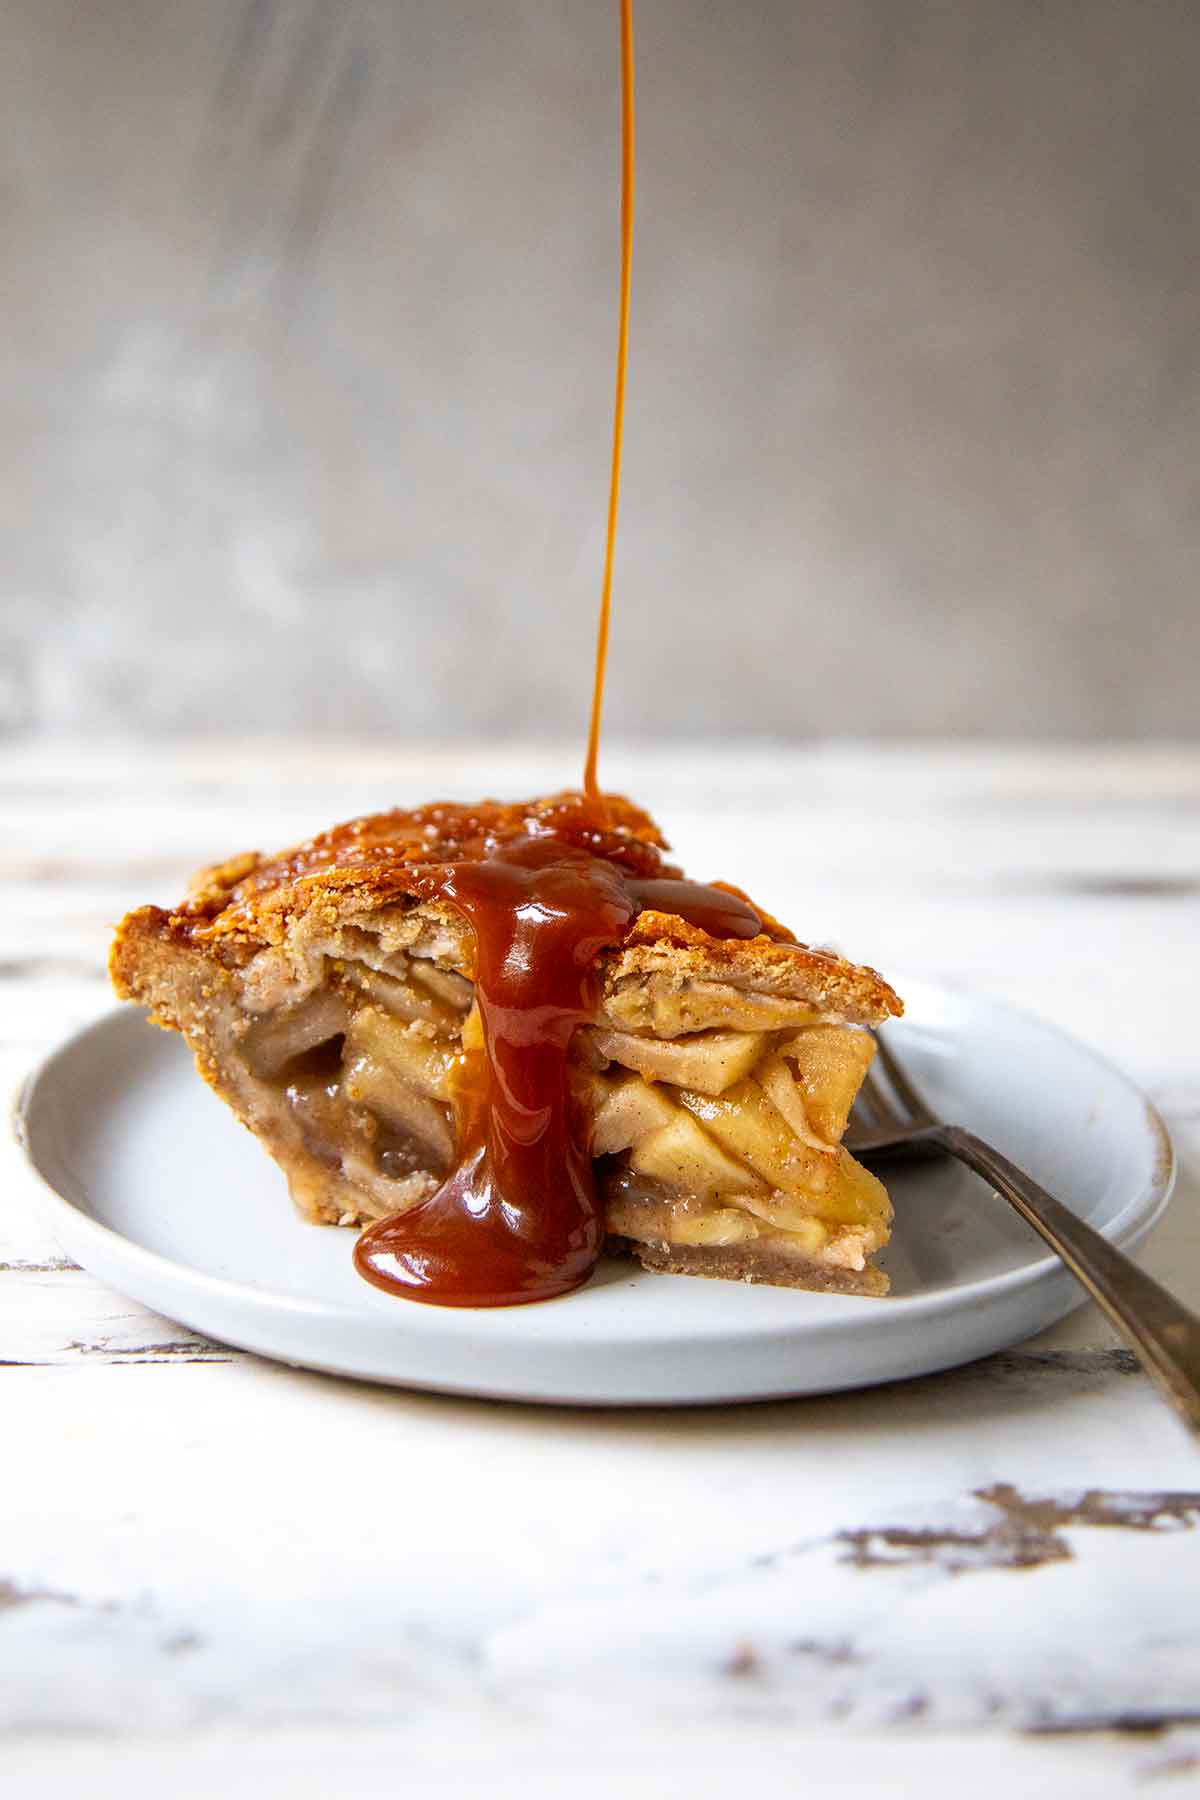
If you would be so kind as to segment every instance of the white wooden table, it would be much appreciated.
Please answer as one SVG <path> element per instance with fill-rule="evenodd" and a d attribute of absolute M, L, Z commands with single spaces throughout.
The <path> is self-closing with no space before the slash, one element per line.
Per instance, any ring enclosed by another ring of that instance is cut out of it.
<path fill-rule="evenodd" d="M 0 1787 L 6 1795 L 324 1796 L 417 1793 L 703 1795 L 794 1792 L 1108 1794 L 1200 1783 L 1200 1455 L 1090 1306 L 1035 1342 L 949 1375 L 844 1397 L 691 1413 L 535 1410 L 376 1390 L 271 1366 L 153 1317 L 63 1261 L 41 1222 L 17 1150 L 4 1144 L 0 1213 Z M 1175 1201 L 1143 1259 L 1200 1307 L 1200 750 L 815 749 L 803 752 L 610 753 L 604 774 L 654 807 L 694 873 L 734 875 L 801 930 L 897 973 L 946 973 L 1040 1010 L 1124 1065 L 1166 1113 L 1184 1166 Z M 105 1007 L 105 928 L 133 901 L 175 898 L 191 866 L 244 845 L 274 846 L 357 810 L 444 793 L 524 792 L 573 778 L 578 752 L 309 752 L 294 744 L 210 753 L 87 746 L 10 750 L 0 760 L 0 1073 L 9 1088 L 62 1035 Z"/>

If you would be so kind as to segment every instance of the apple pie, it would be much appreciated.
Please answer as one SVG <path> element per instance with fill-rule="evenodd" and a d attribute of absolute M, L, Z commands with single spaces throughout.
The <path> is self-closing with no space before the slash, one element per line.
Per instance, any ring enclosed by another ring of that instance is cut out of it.
<path fill-rule="evenodd" d="M 887 1292 L 887 1277 L 873 1259 L 888 1241 L 891 1207 L 883 1185 L 841 1146 L 849 1112 L 875 1048 L 869 1029 L 903 1008 L 877 973 L 803 944 L 731 886 L 697 887 L 670 865 L 653 820 L 625 799 L 564 794 L 520 804 L 441 805 L 358 818 L 277 857 L 246 854 L 200 873 L 179 908 L 141 907 L 118 927 L 110 965 L 116 990 L 186 1037 L 201 1073 L 282 1167 L 298 1210 L 313 1222 L 372 1227 L 359 1247 L 388 1231 L 389 1285 L 411 1293 L 456 1257 L 458 1288 L 412 1296 L 495 1305 L 577 1287 L 602 1249 L 631 1253 L 652 1269 L 870 1296 Z M 488 1268 L 463 1284 L 461 1239 Z"/>

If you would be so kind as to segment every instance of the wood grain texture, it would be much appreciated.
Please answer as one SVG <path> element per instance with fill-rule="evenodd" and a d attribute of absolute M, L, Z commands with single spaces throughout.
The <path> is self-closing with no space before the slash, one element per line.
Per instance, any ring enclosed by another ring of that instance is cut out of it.
<path fill-rule="evenodd" d="M 15 1143 L 0 1144 L 0 1390 L 9 1456 L 0 1490 L 0 1729 L 13 1793 L 178 1794 L 392 1794 L 401 1761 L 414 1793 L 591 1794 L 721 1796 L 752 1780 L 763 1794 L 843 1786 L 848 1758 L 861 1792 L 1116 1795 L 1200 1771 L 1200 1636 L 1189 1597 L 1200 1573 L 1196 1454 L 1110 1331 L 1088 1306 L 1038 1339 L 959 1371 L 869 1392 L 746 1408 L 598 1415 L 387 1392 L 274 1367 L 206 1340 L 111 1293 L 57 1253 Z M 767 756 L 748 745 L 658 751 L 613 743 L 611 773 L 660 813 L 685 863 L 743 879 L 803 930 L 879 962 L 978 982 L 1084 1036 L 1147 1086 L 1170 1120 L 1183 1170 L 1175 1203 L 1143 1252 L 1147 1267 L 1200 1307 L 1200 1080 L 1195 880 L 1200 867 L 1200 753 L 1176 749 L 816 748 Z M 61 1035 L 108 1004 L 102 969 L 108 922 L 136 900 L 175 898 L 193 864 L 243 845 L 276 846 L 361 807 L 555 785 L 577 748 L 325 749 L 280 740 L 259 748 L 25 747 L 0 754 L 0 1085 L 9 1090 Z M 481 1517 L 481 1471 L 499 1510 Z"/>
<path fill-rule="evenodd" d="M 0 371 L 0 730 L 396 730 L 439 738 L 568 732 L 583 721 L 602 539 L 615 306 L 615 19 L 593 0 L 340 0 L 9 0 L 0 17 L 0 204 L 5 246 Z M 1197 165 L 1200 16 L 1189 0 L 1103 0 L 1014 8 L 1008 0 L 878 0 L 733 9 L 660 0 L 639 10 L 642 194 L 635 276 L 627 477 L 618 572 L 610 721 L 621 730 L 822 732 L 1193 735 L 1200 624 L 1192 575 L 1200 548 Z"/>

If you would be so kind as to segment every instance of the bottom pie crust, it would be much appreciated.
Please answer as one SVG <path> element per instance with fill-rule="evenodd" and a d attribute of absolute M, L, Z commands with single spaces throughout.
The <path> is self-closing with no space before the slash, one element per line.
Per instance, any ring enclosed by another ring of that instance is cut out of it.
<path fill-rule="evenodd" d="M 831 1265 L 817 1259 L 788 1254 L 772 1254 L 743 1246 L 689 1246 L 660 1242 L 648 1242 L 610 1235 L 605 1244 L 609 1253 L 635 1256 L 644 1267 L 655 1271 L 802 1289 L 812 1291 L 875 1297 L 886 1295 L 890 1285 L 887 1274 L 874 1264 L 857 1271 Z"/>

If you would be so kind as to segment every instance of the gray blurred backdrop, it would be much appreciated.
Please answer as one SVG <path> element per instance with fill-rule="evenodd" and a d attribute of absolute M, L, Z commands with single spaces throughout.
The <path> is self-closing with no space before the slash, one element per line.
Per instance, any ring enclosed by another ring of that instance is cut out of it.
<path fill-rule="evenodd" d="M 4 0 L 0 13 L 0 459 L 0 730 L 539 736 L 583 729 L 605 506 L 616 300 L 616 0 Z M 627 460 L 609 710 L 614 729 L 640 733 L 1193 735 L 1198 717 L 1200 4 L 1178 0 L 639 0 L 639 191 Z"/>

